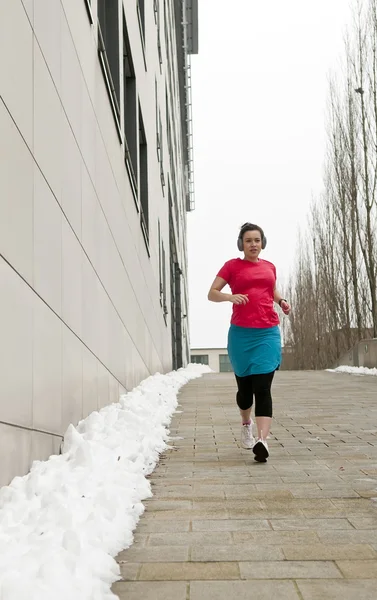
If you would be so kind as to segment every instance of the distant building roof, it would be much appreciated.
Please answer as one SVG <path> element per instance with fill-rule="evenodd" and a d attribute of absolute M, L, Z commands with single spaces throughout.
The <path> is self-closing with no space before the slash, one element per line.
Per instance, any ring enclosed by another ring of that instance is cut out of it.
<path fill-rule="evenodd" d="M 195 351 L 212 350 L 227 350 L 227 348 L 225 347 L 196 347 L 190 349 L 191 352 Z"/>

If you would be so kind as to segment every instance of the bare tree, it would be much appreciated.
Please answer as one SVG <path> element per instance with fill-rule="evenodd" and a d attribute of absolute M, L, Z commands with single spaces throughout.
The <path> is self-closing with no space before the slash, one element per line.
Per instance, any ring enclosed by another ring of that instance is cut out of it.
<path fill-rule="evenodd" d="M 295 309 L 290 319 L 289 340 L 295 352 L 296 366 L 300 368 L 322 368 L 333 363 L 357 341 L 370 334 L 377 336 L 377 0 L 357 1 L 353 28 L 345 40 L 344 74 L 340 77 L 331 79 L 329 92 L 328 145 L 324 175 L 323 192 L 311 208 L 306 232 L 301 234 L 295 269 L 289 284 Z"/>
<path fill-rule="evenodd" d="M 376 231 L 376 194 L 377 172 L 377 74 L 377 54 L 376 50 L 377 32 L 376 5 L 375 0 L 370 0 L 367 9 L 363 11 L 363 7 L 359 5 L 358 9 L 356 27 L 356 47 L 355 56 L 352 62 L 357 87 L 355 91 L 360 97 L 357 132 L 360 146 L 361 166 L 359 177 L 360 202 L 356 213 L 359 241 L 368 278 L 371 306 L 371 323 L 373 330 L 373 336 L 377 338 L 377 310 Z"/>

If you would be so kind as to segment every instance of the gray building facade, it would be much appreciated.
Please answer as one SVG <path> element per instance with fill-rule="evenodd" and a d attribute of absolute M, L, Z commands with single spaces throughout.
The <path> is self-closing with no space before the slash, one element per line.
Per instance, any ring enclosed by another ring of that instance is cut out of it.
<path fill-rule="evenodd" d="M 14 0 L 0 3 L 0 471 L 0 486 L 27 472 L 33 460 L 58 452 L 66 427 L 115 400 L 149 375 L 185 365 L 189 359 L 186 227 L 186 212 L 194 208 L 190 84 L 190 54 L 197 52 L 197 1 L 191 0 Z"/>

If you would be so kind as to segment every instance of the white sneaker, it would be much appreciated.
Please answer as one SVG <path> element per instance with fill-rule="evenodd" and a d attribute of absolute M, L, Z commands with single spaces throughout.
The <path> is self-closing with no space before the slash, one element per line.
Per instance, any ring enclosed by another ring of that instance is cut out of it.
<path fill-rule="evenodd" d="M 252 449 L 255 443 L 255 440 L 252 433 L 252 427 L 253 423 L 251 420 L 251 424 L 248 424 L 242 425 L 241 430 L 241 446 L 245 449 Z"/>
<path fill-rule="evenodd" d="M 253 448 L 254 456 L 255 454 L 254 459 L 258 462 L 266 462 L 269 455 L 268 445 L 266 441 L 260 438 L 258 438 L 258 439 L 254 445 Z"/>

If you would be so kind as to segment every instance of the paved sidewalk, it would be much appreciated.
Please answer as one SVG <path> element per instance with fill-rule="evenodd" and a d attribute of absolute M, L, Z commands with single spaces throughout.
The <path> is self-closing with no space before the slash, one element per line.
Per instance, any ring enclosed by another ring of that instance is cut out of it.
<path fill-rule="evenodd" d="M 235 386 L 232 374 L 211 374 L 191 382 L 181 390 L 179 412 L 173 417 L 170 434 L 176 437 L 173 450 L 168 451 L 151 477 L 154 497 L 146 502 L 146 511 L 140 521 L 133 546 L 118 556 L 123 579 L 112 588 L 122 600 L 227 600 L 232 597 L 242 600 L 320 600 L 377 600 L 377 504 L 371 498 L 377 495 L 377 377 L 362 377 L 324 372 L 279 372 L 274 383 L 274 419 L 269 447 L 271 456 L 267 464 L 256 464 L 251 451 L 240 449 L 240 425 L 234 398 Z"/>

